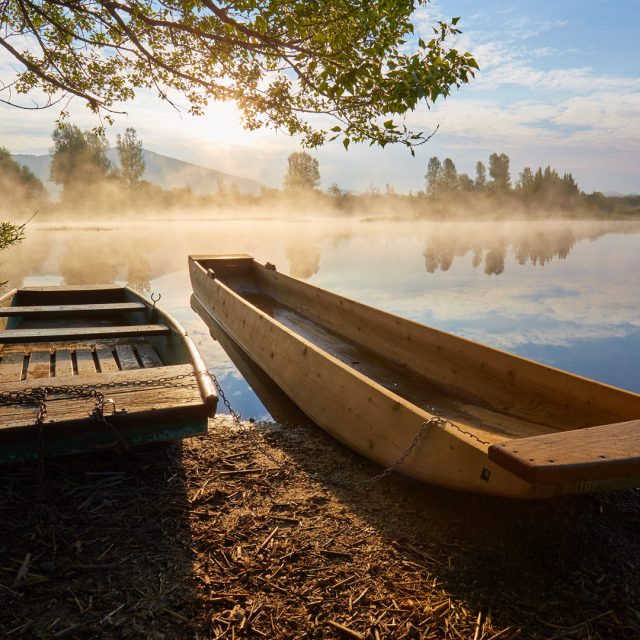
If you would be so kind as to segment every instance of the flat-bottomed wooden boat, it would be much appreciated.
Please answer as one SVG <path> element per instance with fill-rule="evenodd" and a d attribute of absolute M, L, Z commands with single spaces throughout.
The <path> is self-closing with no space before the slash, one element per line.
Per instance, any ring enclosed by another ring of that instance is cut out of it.
<path fill-rule="evenodd" d="M 192 303 L 205 320 L 215 321 L 276 384 L 319 426 L 351 448 L 387 468 L 399 463 L 397 471 L 420 480 L 459 490 L 520 498 L 536 498 L 640 486 L 640 395 L 557 370 L 387 313 L 323 290 L 277 272 L 272 265 L 262 266 L 246 255 L 221 256 L 209 255 L 188 258 L 194 297 Z"/>
<path fill-rule="evenodd" d="M 208 417 L 215 414 L 217 394 L 200 355 L 186 333 L 173 318 L 128 287 L 108 285 L 29 287 L 10 291 L 0 299 L 0 463 L 131 446 L 148 442 L 170 440 L 206 433 Z"/>

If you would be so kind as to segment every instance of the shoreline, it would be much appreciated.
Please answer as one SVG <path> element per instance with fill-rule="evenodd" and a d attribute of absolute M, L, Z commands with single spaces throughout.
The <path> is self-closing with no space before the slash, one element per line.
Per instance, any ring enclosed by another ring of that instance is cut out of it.
<path fill-rule="evenodd" d="M 477 497 L 426 486 L 396 475 L 368 487 L 358 483 L 377 474 L 381 469 L 337 443 L 315 427 L 245 422 L 239 431 L 227 415 L 210 420 L 209 435 L 176 443 L 134 449 L 123 455 L 107 454 L 53 459 L 45 463 L 45 486 L 37 484 L 37 463 L 0 469 L 0 583 L 5 604 L 0 615 L 0 632 L 20 637 L 163 638 L 470 638 L 481 639 L 570 637 L 629 638 L 640 634 L 638 567 L 640 563 L 640 490 L 529 503 Z"/>

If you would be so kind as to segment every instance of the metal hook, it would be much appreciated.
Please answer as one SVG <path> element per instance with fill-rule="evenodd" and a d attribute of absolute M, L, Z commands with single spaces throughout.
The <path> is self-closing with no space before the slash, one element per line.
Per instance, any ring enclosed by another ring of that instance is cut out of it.
<path fill-rule="evenodd" d="M 152 292 L 150 297 L 153 302 L 153 309 L 155 309 L 156 304 L 161 298 L 161 293 L 156 294 L 153 292 Z M 153 297 L 157 295 L 157 299 L 156 297 Z"/>
<path fill-rule="evenodd" d="M 104 410 L 106 405 L 111 405 L 112 407 L 112 411 L 111 415 L 114 415 L 116 412 L 116 405 L 114 400 L 110 398 L 104 400 L 102 406 L 102 412 L 104 416 Z"/>

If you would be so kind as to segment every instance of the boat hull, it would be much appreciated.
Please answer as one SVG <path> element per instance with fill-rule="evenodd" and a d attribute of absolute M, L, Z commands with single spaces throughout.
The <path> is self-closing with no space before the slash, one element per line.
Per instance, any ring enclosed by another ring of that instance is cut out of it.
<path fill-rule="evenodd" d="M 14 462 L 54 456 L 128 448 L 146 443 L 173 440 L 206 433 L 209 417 L 215 414 L 217 393 L 200 355 L 183 328 L 169 315 L 131 289 L 116 285 L 91 285 L 87 286 L 31 287 L 11 291 L 0 299 L 0 462 Z"/>
<path fill-rule="evenodd" d="M 523 480 L 489 458 L 488 449 L 492 443 L 448 420 L 442 421 L 432 412 L 409 401 L 334 356 L 328 351 L 256 306 L 242 294 L 241 276 L 218 277 L 226 268 L 210 269 L 206 266 L 216 262 L 197 256 L 190 259 L 190 275 L 197 306 L 206 323 L 217 323 L 311 420 L 342 443 L 384 467 L 396 466 L 397 471 L 421 481 L 463 491 L 520 498 L 539 498 L 635 485 L 636 478 L 568 481 L 540 486 Z M 293 279 L 256 264 L 237 261 L 246 269 L 259 269 L 260 282 L 280 291 L 289 287 Z M 319 296 L 321 305 L 325 304 L 324 295 L 340 298 L 294 280 L 294 286 L 308 288 L 307 297 Z M 228 286 L 227 281 L 235 278 L 234 287 Z M 387 314 L 395 324 L 397 317 Z"/>

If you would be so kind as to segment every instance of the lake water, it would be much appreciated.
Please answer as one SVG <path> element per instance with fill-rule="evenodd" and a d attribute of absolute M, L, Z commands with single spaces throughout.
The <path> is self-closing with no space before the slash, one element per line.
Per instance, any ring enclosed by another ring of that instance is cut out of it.
<path fill-rule="evenodd" d="M 417 321 L 560 368 L 640 393 L 640 222 L 562 221 L 520 222 L 437 222 L 356 218 L 340 219 L 290 219 L 258 217 L 251 219 L 223 219 L 185 222 L 151 221 L 124 224 L 78 225 L 30 224 L 25 242 L 0 254 L 0 280 L 8 280 L 8 286 L 121 281 L 146 294 L 161 293 L 161 305 L 175 316 L 191 335 L 237 411 L 247 418 L 265 419 L 268 413 L 203 323 L 191 309 L 187 257 L 189 253 L 249 253 L 258 260 L 274 262 L 278 270 L 355 299 Z"/>

